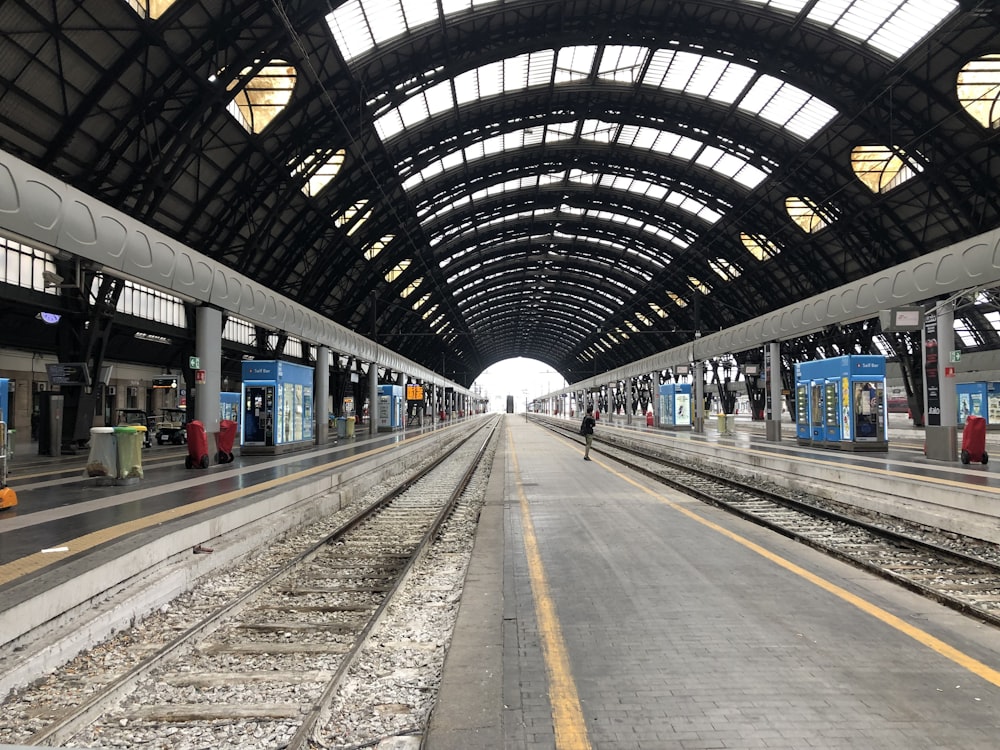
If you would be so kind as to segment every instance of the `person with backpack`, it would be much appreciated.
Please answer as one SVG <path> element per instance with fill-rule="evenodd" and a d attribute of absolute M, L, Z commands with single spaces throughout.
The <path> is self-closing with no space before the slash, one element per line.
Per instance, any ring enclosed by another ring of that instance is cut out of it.
<path fill-rule="evenodd" d="M 581 423 L 580 432 L 585 438 L 585 451 L 584 460 L 591 461 L 589 454 L 591 449 L 596 421 L 593 415 L 593 407 L 588 407 L 585 415 Z"/>

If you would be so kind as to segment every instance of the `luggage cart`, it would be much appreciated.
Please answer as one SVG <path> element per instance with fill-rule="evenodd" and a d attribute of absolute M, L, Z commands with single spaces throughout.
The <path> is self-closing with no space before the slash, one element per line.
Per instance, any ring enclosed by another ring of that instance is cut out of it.
<path fill-rule="evenodd" d="M 16 494 L 12 488 L 8 487 L 6 482 L 8 474 L 8 461 L 13 455 L 13 446 L 10 440 L 10 436 L 6 422 L 0 422 L 0 510 L 12 507 L 17 505 L 17 498 Z"/>

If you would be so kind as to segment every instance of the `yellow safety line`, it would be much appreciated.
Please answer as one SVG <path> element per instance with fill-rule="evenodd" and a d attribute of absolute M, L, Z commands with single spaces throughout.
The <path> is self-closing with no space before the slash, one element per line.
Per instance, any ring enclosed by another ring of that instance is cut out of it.
<path fill-rule="evenodd" d="M 663 495 L 623 474 L 597 459 L 600 466 L 616 476 L 690 519 L 719 533 L 796 575 L 812 583 L 909 637 L 995 686 L 1000 687 L 1000 672 L 865 599 L 803 568 L 738 534 L 727 529 L 680 505 Z M 578 443 L 567 441 L 571 445 L 578 448 Z"/>
<path fill-rule="evenodd" d="M 559 621 L 546 579 L 526 495 L 522 484 L 511 432 L 508 430 L 508 440 L 519 498 L 525 550 L 545 664 L 549 682 L 549 692 L 555 738 L 555 747 L 559 750 L 589 750 L 591 746 L 576 686 L 572 676 L 569 660 Z"/>
<path fill-rule="evenodd" d="M 96 531 L 54 546 L 53 548 L 68 547 L 68 552 L 37 552 L 0 566 L 0 586 L 72 556 L 89 550 L 97 546 L 133 533 L 227 503 L 234 500 L 281 486 L 281 485 L 334 469 L 359 458 L 377 454 L 398 446 L 388 445 L 353 456 L 347 457 L 248 487 L 233 491 Z"/>

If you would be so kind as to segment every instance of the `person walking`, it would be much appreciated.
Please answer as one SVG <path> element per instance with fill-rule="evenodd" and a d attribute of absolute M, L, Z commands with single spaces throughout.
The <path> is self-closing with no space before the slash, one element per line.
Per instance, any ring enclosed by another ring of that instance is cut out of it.
<path fill-rule="evenodd" d="M 593 407 L 588 407 L 585 415 L 582 421 L 580 431 L 585 438 L 585 450 L 584 461 L 590 461 L 591 459 L 589 455 L 592 445 L 596 421 L 593 415 Z"/>

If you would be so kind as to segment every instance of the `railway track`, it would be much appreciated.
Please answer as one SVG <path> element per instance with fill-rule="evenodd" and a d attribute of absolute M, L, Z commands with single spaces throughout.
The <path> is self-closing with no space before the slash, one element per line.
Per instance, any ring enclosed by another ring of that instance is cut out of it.
<path fill-rule="evenodd" d="M 883 516 L 875 518 L 865 511 L 819 498 L 794 497 L 782 491 L 747 484 L 737 479 L 721 477 L 717 468 L 701 470 L 690 465 L 672 462 L 667 455 L 650 455 L 615 444 L 614 435 L 603 435 L 601 445 L 591 449 L 669 486 L 890 580 L 949 607 L 1000 627 L 1000 550 L 994 545 L 978 540 L 959 537 Z M 576 434 L 561 425 L 545 422 L 547 427 L 578 440 Z"/>
<path fill-rule="evenodd" d="M 35 731 L 17 743 L 33 745 L 188 747 L 252 746 L 306 748 L 321 727 L 344 676 L 408 575 L 432 544 L 480 463 L 500 420 L 491 421 L 438 458 L 435 462 L 309 543 L 262 558 L 269 572 L 244 590 L 225 580 L 206 597 L 197 620 L 163 643 L 143 643 L 139 632 L 133 642 L 142 653 L 128 669 L 87 690 L 68 690 L 80 697 L 72 705 L 31 703 L 30 714 Z M 13 741 L 1 733 L 0 741 Z"/>

